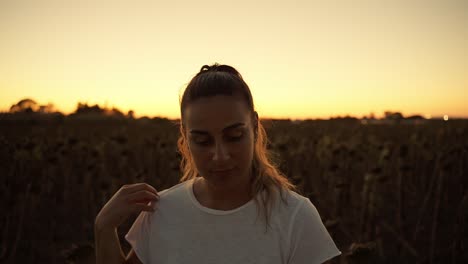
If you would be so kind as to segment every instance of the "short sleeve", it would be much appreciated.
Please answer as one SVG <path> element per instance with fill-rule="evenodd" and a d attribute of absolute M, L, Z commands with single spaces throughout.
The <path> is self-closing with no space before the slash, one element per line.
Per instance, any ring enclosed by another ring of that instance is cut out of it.
<path fill-rule="evenodd" d="M 305 198 L 299 205 L 290 229 L 290 239 L 291 243 L 290 248 L 290 252 L 288 264 L 315 264 L 322 263 L 332 258 L 341 254 L 323 223 L 315 206 L 311 203 L 309 199 Z"/>
<path fill-rule="evenodd" d="M 149 259 L 149 244 L 151 225 L 151 216 L 150 212 L 142 211 L 136 219 L 126 235 L 125 234 L 125 238 L 130 244 L 138 257 L 143 264 L 147 264 Z"/>

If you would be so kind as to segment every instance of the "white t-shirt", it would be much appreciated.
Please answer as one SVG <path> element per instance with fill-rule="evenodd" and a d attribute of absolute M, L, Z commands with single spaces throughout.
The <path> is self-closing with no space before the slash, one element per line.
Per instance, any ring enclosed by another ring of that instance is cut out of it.
<path fill-rule="evenodd" d="M 131 245 L 139 259 L 145 264 L 288 264 L 308 264 L 321 263 L 336 256 L 341 254 L 323 224 L 318 212 L 309 199 L 291 191 L 284 192 L 288 205 L 286 206 L 278 195 L 270 217 L 268 231 L 266 232 L 263 213 L 257 214 L 257 208 L 254 199 L 235 209 L 226 211 L 208 208 L 200 204 L 193 193 L 193 185 L 194 179 L 176 185 L 159 193 L 161 199 L 157 202 L 157 208 L 155 212 L 141 212 L 126 235 L 126 239 Z"/>

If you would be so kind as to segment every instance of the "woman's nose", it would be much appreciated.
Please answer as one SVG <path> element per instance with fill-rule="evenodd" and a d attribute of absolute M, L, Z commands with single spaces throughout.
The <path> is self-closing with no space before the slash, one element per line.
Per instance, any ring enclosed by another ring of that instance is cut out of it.
<path fill-rule="evenodd" d="M 221 161 L 229 159 L 229 155 L 227 147 L 223 142 L 219 142 L 215 144 L 214 154 L 213 156 L 213 160 L 220 161 L 221 159 Z"/>

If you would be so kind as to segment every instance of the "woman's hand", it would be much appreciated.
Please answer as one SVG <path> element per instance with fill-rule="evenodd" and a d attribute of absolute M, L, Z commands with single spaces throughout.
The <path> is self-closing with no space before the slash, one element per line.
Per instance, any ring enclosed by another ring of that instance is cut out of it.
<path fill-rule="evenodd" d="M 114 229 L 121 225 L 130 215 L 144 211 L 154 211 L 153 207 L 153 203 L 159 199 L 159 196 L 155 188 L 145 183 L 139 183 L 135 184 L 127 185 L 122 186 L 104 206 L 98 214 L 95 220 L 95 227 L 97 230 L 108 229 Z M 151 201 L 151 205 L 147 204 Z"/>

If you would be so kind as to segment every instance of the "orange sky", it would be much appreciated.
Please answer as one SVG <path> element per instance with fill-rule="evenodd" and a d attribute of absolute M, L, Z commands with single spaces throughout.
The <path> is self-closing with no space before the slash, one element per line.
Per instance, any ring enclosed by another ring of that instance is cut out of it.
<path fill-rule="evenodd" d="M 400 111 L 405 115 L 418 114 L 424 115 L 468 117 L 468 2 L 460 0 L 436 1 L 364 1 L 166 1 L 70 1 L 48 0 L 39 1 L 3 0 L 0 5 L 0 110 L 6 111 L 14 103 L 26 97 L 31 98 L 42 104 L 52 103 L 62 112 L 69 113 L 75 110 L 78 102 L 114 106 L 125 112 L 132 109 L 137 115 L 179 117 L 179 93 L 202 65 L 217 62 L 232 65 L 239 70 L 251 88 L 260 115 L 266 117 L 311 118 L 350 115 L 359 117 L 373 112 L 380 117 L 385 110 Z"/>

